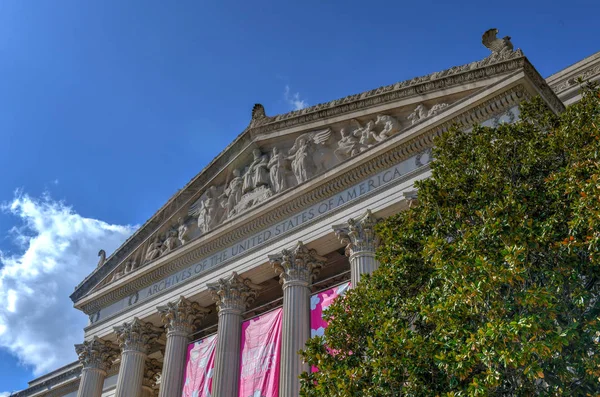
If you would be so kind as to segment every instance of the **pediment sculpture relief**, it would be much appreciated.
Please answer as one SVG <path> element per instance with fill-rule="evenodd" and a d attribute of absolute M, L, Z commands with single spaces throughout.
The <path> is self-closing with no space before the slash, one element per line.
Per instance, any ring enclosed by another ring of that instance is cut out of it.
<path fill-rule="evenodd" d="M 408 115 L 407 120 L 411 121 L 411 126 L 427 118 L 434 116 L 444 110 L 444 109 L 450 105 L 446 103 L 439 103 L 434 105 L 429 109 L 423 104 L 419 104 L 413 111 L 413 112 Z"/>
<path fill-rule="evenodd" d="M 400 121 L 406 118 L 413 124 L 438 113 L 447 107 L 447 103 L 438 103 L 429 108 L 420 103 L 407 117 L 407 111 L 396 111 L 394 116 L 387 114 L 379 114 L 363 120 L 354 119 L 332 126 L 298 135 L 293 141 L 283 142 L 271 147 L 255 148 L 252 152 L 252 157 L 245 166 L 238 166 L 232 169 L 221 184 L 216 184 L 207 188 L 195 202 L 188 207 L 187 213 L 178 217 L 176 223 L 165 226 L 157 231 L 145 246 L 131 256 L 139 258 L 143 266 L 173 251 L 198 237 L 206 234 L 224 222 L 247 211 L 277 194 L 308 181 L 343 161 L 356 156 L 399 133 L 403 127 Z M 136 260 L 128 260 L 115 271 L 110 282 L 114 281 L 138 268 Z M 263 107 L 255 106 L 254 115 L 257 120 L 265 117 Z M 335 139 L 334 127 L 339 133 L 339 138 Z"/>
<path fill-rule="evenodd" d="M 400 123 L 396 118 L 389 115 L 380 114 L 374 119 L 368 120 L 364 126 L 356 119 L 351 120 L 352 127 L 345 127 L 341 128 L 340 133 L 341 137 L 337 144 L 337 148 L 335 152 L 336 157 L 341 161 L 355 156 L 398 133 L 401 129 Z"/>

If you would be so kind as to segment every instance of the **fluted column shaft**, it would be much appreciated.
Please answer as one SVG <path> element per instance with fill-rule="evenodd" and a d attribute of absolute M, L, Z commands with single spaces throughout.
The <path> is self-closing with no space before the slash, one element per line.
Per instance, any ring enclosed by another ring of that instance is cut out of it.
<path fill-rule="evenodd" d="M 125 350 L 121 356 L 121 363 L 117 383 L 115 397 L 141 397 L 142 385 L 144 374 L 145 363 L 147 356 L 146 352 L 131 350 Z"/>
<path fill-rule="evenodd" d="M 234 272 L 230 278 L 221 279 L 216 283 L 207 285 L 217 303 L 218 313 L 218 321 L 217 342 L 215 354 L 215 364 L 213 380 L 213 395 L 220 397 L 238 397 L 241 338 L 242 314 L 249 304 L 254 301 L 260 288 L 247 279 L 242 278 Z"/>
<path fill-rule="evenodd" d="M 299 375 L 310 368 L 304 362 L 298 352 L 303 349 L 310 336 L 310 285 L 327 259 L 318 255 L 315 250 L 308 249 L 300 241 L 293 250 L 283 250 L 280 255 L 274 255 L 269 257 L 271 263 L 280 277 L 280 281 L 283 285 L 283 307 L 282 330 L 281 360 L 279 390 L 279 397 L 299 397 L 300 387 Z"/>
<path fill-rule="evenodd" d="M 336 234 L 343 244 L 346 244 L 346 254 L 349 258 L 351 273 L 351 282 L 352 286 L 356 286 L 360 281 L 363 275 L 372 273 L 379 267 L 379 263 L 376 258 L 375 253 L 377 247 L 379 243 L 378 237 L 375 232 L 375 227 L 378 221 L 369 209 L 365 214 L 356 219 L 349 219 L 346 224 L 333 226 L 334 230 Z"/>
<path fill-rule="evenodd" d="M 191 302 L 181 296 L 178 301 L 157 308 L 167 331 L 165 353 L 163 365 L 159 397 L 180 397 L 183 389 L 183 379 L 187 349 L 190 334 L 194 331 L 197 326 L 210 310 L 202 308 L 195 302 Z"/>
<path fill-rule="evenodd" d="M 102 394 L 104 381 L 107 373 L 103 370 L 98 368 L 83 368 L 82 374 L 77 396 L 80 397 L 101 397 Z"/>
<path fill-rule="evenodd" d="M 149 323 L 144 322 L 136 318 L 130 323 L 126 323 L 119 327 L 115 327 L 115 329 L 121 350 L 121 362 L 117 382 L 115 397 L 142 397 L 142 387 L 145 376 L 145 364 L 147 357 L 147 352 L 150 346 L 157 338 L 160 334 L 160 330 Z"/>
<path fill-rule="evenodd" d="M 117 348 L 112 343 L 104 341 L 95 337 L 94 339 L 75 346 L 79 359 L 83 366 L 81 379 L 78 391 L 78 397 L 101 397 L 104 383 L 107 373 L 117 355 Z"/>

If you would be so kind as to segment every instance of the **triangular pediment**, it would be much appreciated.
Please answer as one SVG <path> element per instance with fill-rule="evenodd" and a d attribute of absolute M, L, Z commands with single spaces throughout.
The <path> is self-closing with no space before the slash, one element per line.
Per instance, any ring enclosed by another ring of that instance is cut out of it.
<path fill-rule="evenodd" d="M 260 206 L 308 182 L 324 172 L 365 153 L 384 142 L 452 109 L 483 90 L 517 73 L 530 73 L 538 92 L 551 97 L 551 105 L 558 111 L 561 105 L 520 51 L 499 51 L 482 60 L 304 109 L 270 118 L 260 104 L 254 107 L 249 127 L 186 186 L 181 190 L 78 287 L 71 297 L 75 302 L 95 291 L 100 290 L 198 238 L 207 235 Z"/>

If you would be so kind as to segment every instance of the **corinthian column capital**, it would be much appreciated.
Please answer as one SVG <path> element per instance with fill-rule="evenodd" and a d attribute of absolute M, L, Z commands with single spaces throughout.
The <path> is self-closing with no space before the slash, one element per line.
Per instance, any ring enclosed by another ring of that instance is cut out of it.
<path fill-rule="evenodd" d="M 342 243 L 346 245 L 346 255 L 350 257 L 356 254 L 365 252 L 374 254 L 379 243 L 379 239 L 375 232 L 375 225 L 380 221 L 368 209 L 363 215 L 355 219 L 349 219 L 347 223 L 333 226 L 334 231 Z"/>
<path fill-rule="evenodd" d="M 327 259 L 317 254 L 316 250 L 307 248 L 300 240 L 292 250 L 284 249 L 280 254 L 274 255 L 270 255 L 269 259 L 276 272 L 280 277 L 280 281 L 285 287 L 292 284 L 304 286 L 308 286 L 318 274 L 325 263 Z"/>
<path fill-rule="evenodd" d="M 196 302 L 191 302 L 182 296 L 176 302 L 168 302 L 167 305 L 156 307 L 161 316 L 162 321 L 169 334 L 174 333 L 180 333 L 186 336 L 193 332 L 198 325 L 206 316 L 210 311 L 210 309 L 203 308 Z"/>
<path fill-rule="evenodd" d="M 206 284 L 210 291 L 219 311 L 219 315 L 228 312 L 232 312 L 240 314 L 253 302 L 262 288 L 257 285 L 252 283 L 250 279 L 244 278 L 233 272 L 231 276 L 221 279 L 214 283 Z"/>
<path fill-rule="evenodd" d="M 133 321 L 114 328 L 120 348 L 123 352 L 128 351 L 133 351 L 146 354 L 150 346 L 160 335 L 162 331 L 150 323 L 140 320 L 136 317 L 134 317 Z"/>
<path fill-rule="evenodd" d="M 117 346 L 110 342 L 102 340 L 96 337 L 92 340 L 86 341 L 82 344 L 76 344 L 75 349 L 80 362 L 84 368 L 89 368 L 98 369 L 105 372 L 109 370 L 118 355 L 118 350 Z"/>

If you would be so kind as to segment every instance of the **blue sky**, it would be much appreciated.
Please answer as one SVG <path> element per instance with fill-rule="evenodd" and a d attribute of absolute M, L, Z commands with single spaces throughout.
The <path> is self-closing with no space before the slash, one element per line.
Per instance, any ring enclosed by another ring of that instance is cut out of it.
<path fill-rule="evenodd" d="M 248 125 L 252 104 L 261 102 L 269 115 L 319 103 L 486 57 L 489 51 L 480 44 L 481 34 L 490 27 L 499 27 L 501 36 L 510 35 L 544 77 L 600 50 L 599 1 L 452 1 L 305 1 L 300 2 L 159 0 L 5 0 L 0 3 L 0 204 L 0 357 L 0 393 L 26 388 L 26 381 L 75 358 L 71 344 L 82 339 L 81 326 L 86 320 L 70 307 L 68 297 L 74 285 L 94 267 L 98 248 L 113 249 L 139 224 L 144 222 Z M 57 321 L 48 323 L 43 313 L 56 313 Z M 41 295 L 48 306 L 36 306 Z"/>

